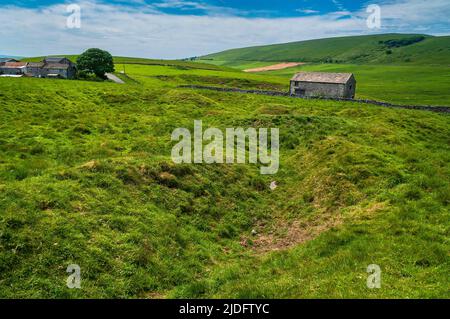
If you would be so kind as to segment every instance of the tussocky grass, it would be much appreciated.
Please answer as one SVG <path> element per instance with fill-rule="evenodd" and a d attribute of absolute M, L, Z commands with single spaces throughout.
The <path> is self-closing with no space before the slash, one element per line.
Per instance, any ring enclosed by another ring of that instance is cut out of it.
<path fill-rule="evenodd" d="M 231 297 L 297 298 L 304 297 L 448 298 L 449 258 L 448 226 L 449 214 L 449 116 L 430 112 L 389 109 L 349 102 L 317 101 L 176 88 L 179 84 L 200 83 L 247 88 L 270 87 L 281 90 L 286 81 L 284 77 L 250 74 L 234 71 L 126 64 L 126 70 L 131 80 L 124 84 L 42 79 L 0 79 L 0 247 L 0 297 L 30 298 Z M 280 172 L 274 176 L 260 176 L 258 167 L 250 165 L 174 165 L 170 158 L 171 147 L 170 134 L 177 127 L 192 128 L 194 119 L 202 119 L 205 127 L 279 127 L 281 136 Z M 382 268 L 382 289 L 366 289 L 366 267 L 374 262 Z M 66 268 L 70 263 L 81 266 L 82 289 L 68 289 Z M 295 236 L 288 237 L 294 225 L 299 225 Z M 263 241 L 268 248 L 261 251 L 256 244 Z M 268 186 L 275 180 L 278 186 L 273 192 Z"/>

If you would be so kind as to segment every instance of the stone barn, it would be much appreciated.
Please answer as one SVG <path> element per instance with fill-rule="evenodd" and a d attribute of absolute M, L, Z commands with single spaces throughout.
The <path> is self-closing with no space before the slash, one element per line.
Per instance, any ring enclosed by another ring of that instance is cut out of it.
<path fill-rule="evenodd" d="M 5 76 L 12 75 L 22 75 L 26 73 L 26 69 L 27 63 L 23 62 L 5 62 L 0 65 L 0 75 L 7 75 Z"/>
<path fill-rule="evenodd" d="M 75 78 L 76 74 L 76 65 L 68 59 L 63 57 L 48 57 L 40 62 L 34 62 L 28 63 L 27 70 L 27 75 L 34 77 L 60 78 L 71 79 Z"/>
<path fill-rule="evenodd" d="M 350 73 L 336 73 L 314 72 L 300 72 L 293 76 L 290 82 L 290 94 L 292 95 L 308 97 L 318 97 L 341 98 L 355 98 L 356 82 L 354 75 Z"/>
<path fill-rule="evenodd" d="M 27 66 L 27 72 L 29 76 L 37 77 L 41 77 L 42 71 L 44 64 L 43 62 L 29 62 Z"/>

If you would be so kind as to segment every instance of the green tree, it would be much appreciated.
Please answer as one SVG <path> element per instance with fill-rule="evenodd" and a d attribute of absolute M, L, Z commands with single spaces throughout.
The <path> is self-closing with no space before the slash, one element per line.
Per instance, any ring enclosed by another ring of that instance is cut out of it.
<path fill-rule="evenodd" d="M 88 73 L 92 73 L 101 78 L 105 78 L 105 73 L 114 72 L 114 66 L 113 59 L 112 55 L 108 52 L 100 49 L 92 48 L 87 50 L 77 58 L 77 67 L 80 72 Z"/>

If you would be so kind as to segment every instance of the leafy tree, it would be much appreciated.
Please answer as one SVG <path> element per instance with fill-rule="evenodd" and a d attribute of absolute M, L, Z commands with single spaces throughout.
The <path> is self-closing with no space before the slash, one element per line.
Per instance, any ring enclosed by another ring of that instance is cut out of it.
<path fill-rule="evenodd" d="M 91 48 L 86 51 L 78 57 L 77 62 L 77 67 L 80 72 L 88 73 L 92 73 L 101 78 L 105 78 L 105 73 L 114 72 L 114 66 L 113 59 L 112 55 L 108 52 L 100 49 L 95 48 Z"/>

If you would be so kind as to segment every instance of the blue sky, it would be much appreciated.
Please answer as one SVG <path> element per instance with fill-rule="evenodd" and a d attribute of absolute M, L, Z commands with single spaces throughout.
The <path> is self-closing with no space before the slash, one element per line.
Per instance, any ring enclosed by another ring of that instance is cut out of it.
<path fill-rule="evenodd" d="M 450 34 L 450 0 L 385 0 L 375 1 L 325 0 L 188 0 L 66 0 L 0 0 L 0 54 L 27 56 L 68 53 L 74 54 L 90 47 L 101 47 L 117 55 L 162 58 L 180 58 L 205 54 L 231 48 L 340 36 L 391 32 L 442 35 Z M 67 29 L 68 4 L 78 4 L 81 9 L 81 28 Z M 381 28 L 368 28 L 367 21 L 369 14 L 366 10 L 369 4 L 377 4 L 381 10 Z"/>
<path fill-rule="evenodd" d="M 353 11 L 360 9 L 366 5 L 366 1 L 338 0 L 285 0 L 281 1 L 271 0 L 219 0 L 187 1 L 141 0 L 111 0 L 109 1 L 97 1 L 109 4 L 122 5 L 133 7 L 142 7 L 146 5 L 151 6 L 165 14 L 184 15 L 207 15 L 211 14 L 211 8 L 218 8 L 216 14 L 231 14 L 248 17 L 268 17 L 272 18 L 283 17 L 293 17 L 304 16 L 312 14 L 323 14 L 331 12 L 346 10 Z M 35 8 L 49 6 L 66 2 L 58 0 L 10 0 L 6 2 L 10 5 Z M 219 9 L 223 9 L 222 13 Z"/>

